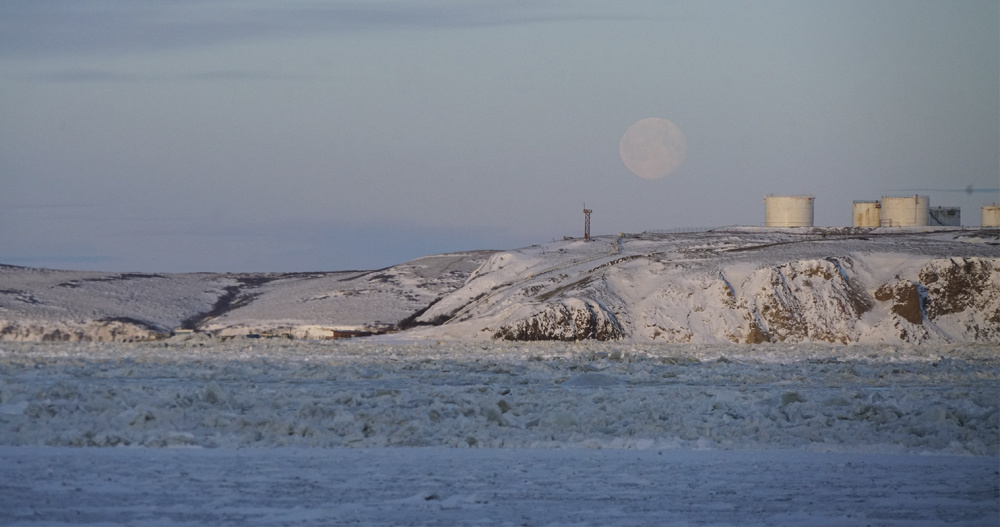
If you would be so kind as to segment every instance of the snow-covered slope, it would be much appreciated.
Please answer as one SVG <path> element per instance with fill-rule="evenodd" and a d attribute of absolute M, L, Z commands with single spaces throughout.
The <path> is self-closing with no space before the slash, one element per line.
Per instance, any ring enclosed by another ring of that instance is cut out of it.
<path fill-rule="evenodd" d="M 342 331 L 379 332 L 404 327 L 431 304 L 464 284 L 465 280 L 491 255 L 491 250 L 428 256 L 382 270 L 347 275 L 335 273 L 281 277 L 263 284 L 240 306 L 202 324 L 201 329 L 221 336 L 268 332 L 287 334 L 297 338 L 325 338 L 334 330 Z"/>
<path fill-rule="evenodd" d="M 557 242 L 494 255 L 465 285 L 430 308 L 417 321 L 428 323 L 447 319 L 441 327 L 414 332 L 414 336 L 519 340 L 572 340 L 583 339 L 682 342 L 821 342 L 850 343 L 949 341 L 1000 342 L 1000 235 L 995 231 L 950 231 L 754 229 L 745 228 L 735 231 L 664 235 L 642 234 Z"/>
<path fill-rule="evenodd" d="M 236 275 L 202 274 L 169 275 L 165 274 L 113 273 L 62 271 L 26 268 L 0 265 L 0 340 L 47 341 L 95 340 L 100 341 L 144 339 L 183 325 L 189 318 L 212 310 L 214 305 L 237 292 L 240 285 L 240 277 Z"/>
<path fill-rule="evenodd" d="M 425 257 L 382 270 L 368 272 L 211 274 L 154 274 L 57 271 L 0 265 L 0 340 L 37 341 L 110 341 L 143 340 L 166 335 L 178 328 L 195 329 L 222 336 L 269 332 L 304 338 L 321 338 L 333 335 L 333 330 L 376 331 L 398 326 L 462 283 L 493 252 L 478 251 Z"/>

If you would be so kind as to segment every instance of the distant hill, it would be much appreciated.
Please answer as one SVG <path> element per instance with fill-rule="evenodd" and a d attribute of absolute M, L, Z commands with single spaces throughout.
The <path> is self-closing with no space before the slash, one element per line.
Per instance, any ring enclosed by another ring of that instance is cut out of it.
<path fill-rule="evenodd" d="M 742 228 L 723 232 L 605 236 L 590 240 L 563 240 L 505 252 L 480 251 L 430 256 L 378 271 L 280 274 L 135 274 L 56 271 L 0 266 L 0 340 L 125 340 L 163 337 L 181 328 L 215 336 L 278 335 L 300 338 L 406 331 L 393 338 L 485 340 L 622 340 L 638 342 L 816 342 L 851 343 L 1000 342 L 1000 230 L 805 229 Z"/>
<path fill-rule="evenodd" d="M 58 271 L 0 265 L 0 340 L 39 341 L 109 341 L 148 340 L 193 331 L 218 337 L 272 335 L 317 339 L 342 335 L 378 333 L 399 328 L 425 310 L 427 306 L 457 288 L 492 254 L 489 250 L 429 256 L 377 271 L 294 273 L 213 273 L 159 274 Z"/>

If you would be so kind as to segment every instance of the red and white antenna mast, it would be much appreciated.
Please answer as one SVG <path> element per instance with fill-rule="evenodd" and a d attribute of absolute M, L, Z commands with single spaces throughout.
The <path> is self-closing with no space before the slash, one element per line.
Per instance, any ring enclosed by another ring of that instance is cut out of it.
<path fill-rule="evenodd" d="M 584 202 L 584 207 L 583 211 L 585 218 L 584 239 L 589 242 L 590 239 L 590 222 L 592 210 L 586 208 L 586 204 Z"/>

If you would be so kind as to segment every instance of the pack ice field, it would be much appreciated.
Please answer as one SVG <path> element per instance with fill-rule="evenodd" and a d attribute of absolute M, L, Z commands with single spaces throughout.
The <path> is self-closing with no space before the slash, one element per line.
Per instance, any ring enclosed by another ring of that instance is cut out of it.
<path fill-rule="evenodd" d="M 38 345 L 4 342 L 0 383 L 0 444 L 50 446 L 320 446 L 574 447 L 601 448 L 689 447 L 735 449 L 774 447 L 826 451 L 997 455 L 1000 360 L 992 346 L 929 347 L 786 345 L 736 347 L 550 343 L 523 344 L 328 342 L 246 339 L 221 342 Z"/>
<path fill-rule="evenodd" d="M 122 522 L 269 524 L 378 523 L 404 525 L 471 523 L 497 525 L 551 523 L 621 525 L 652 522 L 869 525 L 988 524 L 1000 514 L 997 465 L 1000 440 L 1000 359 L 991 346 L 689 345 L 641 345 L 622 343 L 490 343 L 191 339 L 147 343 L 4 343 L 0 350 L 0 463 L 4 468 L 3 524 Z"/>

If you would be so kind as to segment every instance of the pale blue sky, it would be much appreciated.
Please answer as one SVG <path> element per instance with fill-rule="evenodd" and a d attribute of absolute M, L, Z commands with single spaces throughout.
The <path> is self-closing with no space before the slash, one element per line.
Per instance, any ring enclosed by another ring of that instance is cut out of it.
<path fill-rule="evenodd" d="M 554 1 L 219 1 L 5 0 L 0 12 L 0 263 L 60 268 L 147 271 L 280 271 L 378 268 L 437 252 L 513 248 L 583 233 L 582 203 L 592 209 L 595 235 L 681 227 L 762 224 L 764 194 L 815 194 L 817 225 L 850 225 L 851 200 L 912 193 L 912 189 L 1000 188 L 1000 8 L 995 1 Z M 669 178 L 648 181 L 632 175 L 618 158 L 618 140 L 631 123 L 648 116 L 670 119 L 685 132 L 689 147 L 686 163 Z M 920 191 L 931 196 L 931 205 L 961 206 L 965 225 L 979 225 L 979 205 L 1000 199 L 996 192 Z"/>

